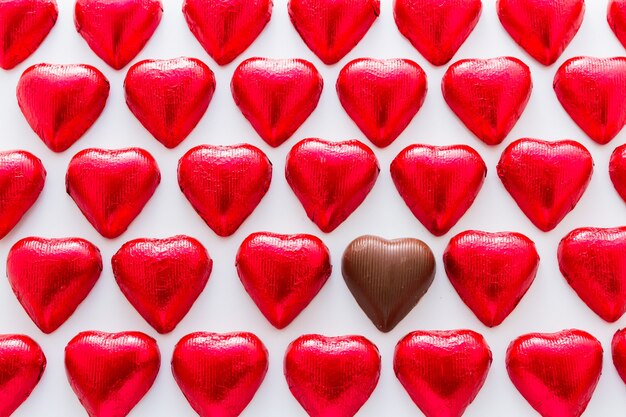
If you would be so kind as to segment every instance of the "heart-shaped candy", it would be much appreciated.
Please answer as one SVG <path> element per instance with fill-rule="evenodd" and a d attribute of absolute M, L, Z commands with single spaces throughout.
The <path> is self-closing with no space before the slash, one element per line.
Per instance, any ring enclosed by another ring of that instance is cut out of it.
<path fill-rule="evenodd" d="M 369 140 L 377 146 L 385 147 L 392 143 L 406 128 L 423 104 L 427 89 L 427 81 L 426 74 L 419 65 L 412 61 L 404 59 L 393 59 L 383 60 L 367 58 L 362 58 L 349 62 L 341 71 L 337 79 L 336 88 L 339 99 L 344 109 Z"/>
<path fill-rule="evenodd" d="M 27 399 L 40 380 L 46 367 L 46 357 L 38 344 L 28 336 L 22 335 L 0 335 L 0 415 L 8 417 Z"/>
<path fill-rule="evenodd" d="M 65 65 L 49 64 L 39 64 L 28 68 L 19 79 L 17 86 L 17 98 L 18 104 L 27 122 L 35 132 L 50 149 L 56 152 L 61 152 L 67 149 L 79 139 L 93 124 L 98 118 L 104 109 L 109 93 L 109 82 L 101 72 L 92 66 L 72 64 Z"/>
<path fill-rule="evenodd" d="M 363 201 L 374 186 L 380 170 L 377 159 L 373 151 L 363 143 L 355 140 L 339 142 L 331 142 L 313 138 L 301 140 L 292 148 L 287 156 L 285 171 L 287 181 L 304 208 L 309 218 L 324 232 L 329 233 L 339 226 Z"/>
<path fill-rule="evenodd" d="M 0 3 L 0 37 L 3 41 L 0 45 L 0 67 L 7 69 L 12 69 L 31 55 L 41 44 L 55 24 L 58 16 L 58 8 L 55 0 L 9 0 Z"/>
<path fill-rule="evenodd" d="M 119 70 L 124 67 L 140 52 L 151 37 L 159 24 L 163 13 L 163 8 L 160 0 L 76 0 L 74 17 L 76 29 L 85 40 L 94 53 L 112 67 Z"/>
<path fill-rule="evenodd" d="M 187 236 L 175 236 L 170 238 L 160 239 L 135 239 L 124 244 L 112 258 L 113 273 L 121 291 L 147 322 L 160 333 L 170 333 L 188 312 L 207 284 L 212 268 L 212 261 L 203 245 L 195 239 Z"/>
<path fill-rule="evenodd" d="M 397 377 L 410 396 L 426 417 L 461 417 L 483 386 L 492 362 L 492 353 L 483 336 L 470 330 L 455 330 L 453 331 L 415 331 L 404 337 L 396 346 L 394 357 L 394 370 Z"/>
<path fill-rule="evenodd" d="M 526 64 L 516 58 L 508 57 L 501 57 L 489 59 L 470 59 L 458 61 L 450 66 L 444 75 L 442 81 L 442 92 L 445 100 L 450 108 L 473 134 L 488 145 L 496 145 L 502 142 L 515 125 L 527 105 L 532 89 L 531 71 Z"/>
<path fill-rule="evenodd" d="M 575 290 L 578 295 L 595 313 L 608 322 L 616 322 L 626 311 L 626 258 L 624 254 L 626 250 L 626 228 L 584 228 L 576 229 L 562 239 L 558 248 L 558 259 L 560 270 L 571 287 Z"/>
<path fill-rule="evenodd" d="M 497 166 L 497 173 L 504 186 L 520 208 L 536 227 L 545 232 L 553 230 L 576 205 L 584 193 L 591 178 L 594 164 L 592 157 L 588 150 L 578 142 L 567 140 L 550 142 L 541 140 L 524 138 L 511 143 L 504 151 Z"/>
<path fill-rule="evenodd" d="M 607 20 L 611 28 L 622 45 L 626 48 L 626 1 L 622 0 L 609 0 L 607 11 Z"/>
<path fill-rule="evenodd" d="M 187 335 L 181 339 L 175 347 L 172 359 L 172 372 L 179 387 L 195 411 L 202 417 L 238 417 L 252 399 L 265 377 L 268 367 L 268 352 L 259 338 L 251 333 L 242 332 L 222 334 L 200 332 Z"/>
<path fill-rule="evenodd" d="M 600 144 L 605 144 L 612 140 L 622 129 L 626 123 L 626 57 L 605 58 L 577 57 L 568 60 L 559 68 L 554 77 L 554 89 L 557 97 L 563 107 L 578 126 L 592 139 Z"/>
<path fill-rule="evenodd" d="M 358 304 L 378 329 L 384 332 L 389 332 L 412 310 L 429 288 L 433 280 L 435 272 L 435 260 L 431 249 L 421 240 L 410 238 L 388 240 L 375 236 L 361 236 L 350 243 L 344 252 L 342 260 L 342 274 L 347 285 Z"/>
<path fill-rule="evenodd" d="M 544 65 L 551 65 L 559 58 L 576 34 L 582 23 L 585 9 L 584 0 L 497 0 L 497 10 L 500 21 L 504 28 L 515 42 L 519 44 L 528 54 Z"/>
<path fill-rule="evenodd" d="M 579 417 L 585 410 L 593 394 L 601 374 L 603 350 L 599 341 L 589 334 L 579 330 L 566 330 L 556 333 L 533 333 L 520 336 L 509 345 L 506 354 L 506 366 L 510 379 L 521 394 L 538 413 L 545 417 Z"/>
<path fill-rule="evenodd" d="M 45 333 L 51 333 L 63 324 L 73 313 L 90 292 L 100 276 L 103 266 L 100 251 L 91 243 L 83 239 L 75 238 L 47 239 L 35 237 L 29 237 L 19 241 L 10 249 L 7 259 L 7 278 L 18 300 L 33 322 Z"/>
<path fill-rule="evenodd" d="M 399 30 L 428 61 L 434 65 L 443 65 L 450 61 L 460 47 L 468 37 L 478 22 L 481 14 L 482 6 L 481 0 L 394 0 L 394 18 Z"/>
<path fill-rule="evenodd" d="M 270 146 L 276 147 L 288 140 L 316 108 L 323 88 L 323 79 L 315 67 L 310 62 L 300 59 L 285 59 L 251 58 L 241 63 L 235 70 L 231 83 L 231 88 L 233 99 L 245 117 L 256 131 Z"/>
<path fill-rule="evenodd" d="M 626 329 L 621 329 L 616 332 L 612 340 L 612 357 L 614 365 L 624 383 L 626 383 Z"/>
<path fill-rule="evenodd" d="M 337 63 L 356 46 L 368 31 L 380 13 L 380 0 L 289 0 L 288 9 L 290 18 L 294 27 L 308 47 L 314 53 L 325 63 L 329 65 Z"/>
<path fill-rule="evenodd" d="M 65 349 L 65 365 L 69 383 L 90 417 L 125 417 L 150 389 L 159 371 L 161 359 L 159 349 L 155 340 L 141 332 L 131 332 L 109 333 L 89 331 L 80 333 L 69 342 Z"/>
<path fill-rule="evenodd" d="M 380 374 L 380 355 L 376 346 L 367 339 L 361 336 L 326 337 L 321 335 L 304 335 L 293 341 L 288 347 L 285 355 L 284 366 L 285 376 L 291 393 L 311 417 L 353 417 L 367 400 L 377 385 Z"/>
<path fill-rule="evenodd" d="M 168 148 L 173 148 L 180 144 L 191 132 L 206 112 L 216 87 L 214 75 L 210 68 L 200 61 L 194 58 L 181 57 L 167 60 L 147 60 L 141 61 L 131 66 L 125 78 L 124 85 L 127 105 L 131 111 L 148 131 L 160 142 Z"/>
<path fill-rule="evenodd" d="M 231 236 L 254 210 L 265 195 L 270 186 L 272 174 L 272 165 L 268 158 L 260 149 L 248 144 L 239 144 L 230 146 L 203 145 L 190 149 L 180 160 L 178 166 L 178 180 L 181 190 L 197 212 L 212 230 L 220 236 Z"/>
<path fill-rule="evenodd" d="M 471 206 L 482 186 L 488 169 L 483 160 L 475 150 L 465 145 L 440 146 L 422 145 L 411 145 L 400 152 L 391 163 L 391 176 L 399 193 L 415 217 L 435 236 L 444 235 L 452 228 Z"/>
<path fill-rule="evenodd" d="M 463 301 L 474 313 L 481 322 L 489 327 L 498 326 L 514 310 L 535 279 L 539 262 L 539 256 L 533 242 L 525 236 L 518 233 L 506 232 L 493 233 L 477 231 L 467 231 L 453 237 L 444 251 L 443 260 L 446 273 L 451 283 Z"/>
<path fill-rule="evenodd" d="M 44 186 L 46 178 L 46 171 L 40 160 L 29 152 L 23 151 L 2 151 L 0 155 L 0 239 L 6 236 L 17 224 L 38 198 Z"/>
<path fill-rule="evenodd" d="M 251 45 L 260 34 L 270 20 L 272 12 L 272 0 L 183 0 L 183 13 L 190 30 L 206 51 L 219 65 L 225 65 L 231 62 Z"/>
<path fill-rule="evenodd" d="M 236 260 L 237 273 L 245 289 L 262 313 L 272 325 L 280 330 L 290 324 L 318 293 L 329 278 L 331 271 L 330 257 L 328 249 L 321 240 L 314 236 L 305 234 L 291 235 L 283 235 L 265 232 L 251 234 L 243 241 L 237 253 Z"/>
<path fill-rule="evenodd" d="M 160 171 L 154 158 L 145 150 L 138 148 L 133 148 L 110 150 L 92 148 L 83 150 L 74 156 L 69 164 L 66 176 L 66 190 L 87 219 L 100 234 L 108 238 L 115 238 L 122 234 L 141 211 L 153 194 L 160 182 Z"/>
<path fill-rule="evenodd" d="M 622 199 L 626 202 L 626 145 L 621 145 L 614 150 L 610 158 L 609 169 L 610 178 L 616 190 Z"/>

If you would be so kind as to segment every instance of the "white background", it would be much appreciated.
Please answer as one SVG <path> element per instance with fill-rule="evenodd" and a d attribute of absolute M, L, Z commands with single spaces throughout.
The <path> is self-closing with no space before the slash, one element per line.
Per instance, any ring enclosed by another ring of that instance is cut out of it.
<path fill-rule="evenodd" d="M 0 242 L 0 276 L 5 276 L 4 260 L 11 245 L 24 236 L 63 237 L 72 235 L 88 239 L 101 249 L 105 267 L 98 284 L 75 313 L 58 331 L 46 336 L 35 327 L 16 300 L 6 279 L 0 279 L 0 333 L 26 333 L 39 342 L 49 361 L 44 377 L 29 399 L 16 411 L 15 416 L 69 417 L 86 415 L 67 383 L 63 363 L 63 347 L 78 332 L 91 329 L 109 331 L 140 330 L 157 338 L 162 354 L 162 368 L 154 386 L 130 416 L 170 417 L 195 415 L 176 386 L 169 365 L 173 346 L 183 335 L 195 331 L 253 331 L 264 341 L 271 355 L 268 375 L 244 416 L 306 416 L 290 393 L 283 378 L 282 359 L 287 343 L 303 333 L 320 333 L 329 335 L 362 334 L 377 344 L 382 355 L 382 374 L 377 388 L 358 416 L 421 416 L 392 372 L 393 349 L 398 340 L 412 330 L 470 328 L 484 334 L 493 352 L 493 363 L 484 387 L 467 411 L 466 416 L 537 416 L 512 385 L 505 372 L 504 355 L 509 342 L 522 333 L 577 328 L 589 331 L 601 341 L 605 350 L 603 375 L 585 416 L 620 417 L 626 413 L 626 388 L 617 375 L 610 358 L 610 341 L 615 331 L 626 324 L 626 317 L 613 324 L 606 324 L 583 304 L 558 271 L 555 252 L 560 239 L 574 228 L 585 226 L 617 226 L 626 224 L 626 206 L 614 190 L 608 176 L 608 159 L 613 149 L 624 142 L 625 131 L 605 147 L 597 145 L 583 134 L 561 108 L 552 89 L 552 78 L 560 63 L 576 55 L 609 56 L 624 55 L 624 50 L 606 24 L 606 0 L 588 0 L 583 26 L 558 62 L 549 68 L 538 64 L 513 42 L 496 19 L 495 0 L 485 0 L 481 20 L 454 59 L 511 55 L 522 59 L 532 70 L 534 89 L 526 111 L 503 145 L 488 147 L 474 137 L 449 110 L 440 94 L 440 80 L 447 67 L 433 67 L 400 35 L 393 21 L 392 0 L 382 0 L 381 15 L 359 45 L 337 65 L 326 66 L 306 48 L 289 21 L 285 0 L 276 0 L 271 21 L 253 45 L 231 64 L 220 68 L 201 48 L 184 23 L 180 0 L 164 0 L 163 21 L 148 44 L 135 60 L 192 56 L 204 60 L 215 72 L 218 87 L 206 114 L 192 134 L 174 150 L 166 150 L 134 118 L 124 103 L 123 80 L 126 70 L 115 71 L 99 60 L 73 28 L 73 0 L 59 0 L 59 20 L 40 48 L 14 71 L 0 71 L 0 99 L 1 149 L 26 149 L 41 158 L 49 174 L 40 199 L 11 233 Z M 349 60 L 359 57 L 408 58 L 417 61 L 428 74 L 429 91 L 422 109 L 399 139 L 385 150 L 375 149 L 382 171 L 369 197 L 342 226 L 326 236 L 310 222 L 284 179 L 284 158 L 289 149 L 301 138 L 315 136 L 332 140 L 366 139 L 341 108 L 334 87 L 337 73 Z M 111 273 L 110 258 L 125 241 L 140 237 L 165 237 L 184 233 L 200 239 L 214 259 L 214 269 L 207 287 L 178 328 L 169 335 L 158 335 L 135 311 L 120 292 Z M 445 275 L 440 257 L 450 237 L 466 229 L 520 231 L 535 241 L 542 260 L 536 280 L 515 311 L 500 326 L 492 329 L 483 326 L 460 300 Z M 278 331 L 266 321 L 241 286 L 234 267 L 235 252 L 243 239 L 254 231 L 316 234 L 328 245 L 335 269 L 329 281 L 310 305 L 288 328 Z M 344 247 L 361 234 L 375 234 L 390 238 L 410 236 L 422 239 L 432 247 L 438 263 L 434 284 L 416 307 L 390 334 L 379 333 L 353 300 L 340 275 L 340 261 Z M 545 234 L 534 227 L 507 194 L 496 175 L 495 166 L 504 147 L 519 136 L 552 139 L 573 138 L 587 147 L 595 159 L 595 171 L 588 189 L 573 212 L 553 231 Z M 271 189 L 253 214 L 231 238 L 219 238 L 206 226 L 180 192 L 176 176 L 177 161 L 189 148 L 202 144 L 232 144 L 249 141 L 266 152 L 275 166 Z M 412 143 L 445 144 L 466 143 L 477 149 L 489 166 L 485 184 L 471 209 L 446 236 L 434 238 L 411 214 L 393 186 L 388 166 L 398 151 Z M 144 210 L 121 238 L 106 240 L 91 227 L 65 192 L 64 177 L 68 161 L 79 150 L 89 147 L 118 148 L 131 146 L 144 147 L 156 157 L 162 173 L 162 183 Z M 57 155 L 44 146 L 22 117 L 15 98 L 15 87 L 20 74 L 29 66 L 40 62 L 93 64 L 111 81 L 111 91 L 105 111 L 92 128 L 70 150 Z M 313 62 L 324 77 L 325 86 L 318 108 L 290 140 L 276 150 L 263 143 L 232 101 L 229 84 L 234 68 L 247 57 L 303 57 Z"/>

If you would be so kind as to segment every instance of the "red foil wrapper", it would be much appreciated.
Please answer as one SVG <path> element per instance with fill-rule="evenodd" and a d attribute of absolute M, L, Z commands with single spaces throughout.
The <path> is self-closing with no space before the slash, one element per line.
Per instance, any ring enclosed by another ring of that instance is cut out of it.
<path fill-rule="evenodd" d="M 607 11 L 607 20 L 611 28 L 622 45 L 626 48 L 626 1 L 622 0 L 609 0 Z"/>
<path fill-rule="evenodd" d="M 626 145 L 621 145 L 614 150 L 610 158 L 609 165 L 609 170 L 610 178 L 616 190 L 621 198 L 626 202 Z"/>
<path fill-rule="evenodd" d="M 616 332 L 612 340 L 612 357 L 614 365 L 620 376 L 622 380 L 626 383 L 626 329 L 621 329 Z"/>

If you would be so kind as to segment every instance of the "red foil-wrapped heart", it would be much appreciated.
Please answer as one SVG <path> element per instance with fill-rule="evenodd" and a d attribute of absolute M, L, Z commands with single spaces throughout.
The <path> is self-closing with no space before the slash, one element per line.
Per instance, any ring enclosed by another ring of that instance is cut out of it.
<path fill-rule="evenodd" d="M 559 68 L 554 77 L 554 89 L 557 97 L 563 107 L 578 126 L 592 139 L 600 144 L 605 144 L 612 140 L 622 129 L 626 123 L 626 61 L 624 57 L 608 58 L 577 57 L 568 60 Z"/>
<path fill-rule="evenodd" d="M 233 99 L 243 114 L 263 140 L 271 146 L 276 147 L 288 140 L 316 108 L 323 88 L 323 79 L 315 67 L 310 62 L 300 59 L 285 59 L 251 58 L 241 63 L 235 70 L 231 83 L 231 88 Z"/>
<path fill-rule="evenodd" d="M 621 145 L 614 150 L 610 158 L 609 165 L 609 170 L 610 178 L 616 190 L 622 199 L 626 202 L 626 145 Z"/>
<path fill-rule="evenodd" d="M 454 330 L 452 331 L 417 331 L 410 333 L 397 343 L 394 356 L 394 370 L 397 377 L 410 396 L 426 417 L 461 417 L 483 386 L 492 362 L 491 350 L 482 335 L 470 330 Z"/>
<path fill-rule="evenodd" d="M 478 22 L 482 11 L 482 0 L 394 0 L 394 18 L 399 30 L 424 57 L 433 65 L 443 65 L 450 61 L 457 51 L 469 36 Z"/>
<path fill-rule="evenodd" d="M 626 1 L 622 0 L 609 0 L 607 11 L 607 20 L 611 28 L 622 45 L 626 48 Z"/>
<path fill-rule="evenodd" d="M 445 100 L 450 108 L 473 134 L 488 145 L 496 145 L 502 142 L 512 129 L 522 114 L 529 100 L 532 89 L 531 71 L 526 64 L 516 58 L 508 57 L 501 57 L 489 59 L 470 59 L 458 61 L 449 67 L 442 80 L 442 92 Z"/>
<path fill-rule="evenodd" d="M 124 244 L 112 258 L 113 273 L 121 290 L 129 301 L 147 322 L 160 333 L 170 333 L 185 316 L 207 284 L 212 268 L 212 260 L 200 242 L 188 236 L 175 236 L 162 239 L 135 239 Z"/>
<path fill-rule="evenodd" d="M 305 234 L 291 235 L 283 235 L 265 232 L 251 234 L 242 242 L 236 257 L 237 272 L 244 287 L 261 312 L 274 327 L 282 329 L 291 323 L 319 292 L 328 279 L 331 273 L 330 255 L 328 249 L 321 240 L 314 236 Z"/>
<path fill-rule="evenodd" d="M 258 337 L 251 333 L 242 332 L 223 334 L 198 332 L 190 334 L 182 338 L 175 347 L 172 359 L 172 372 L 177 383 L 192 407 L 202 417 L 238 417 L 254 397 L 266 374 L 268 367 L 268 353 L 266 348 Z"/>
<path fill-rule="evenodd" d="M 444 235 L 453 227 L 471 206 L 482 186 L 487 172 L 487 167 L 478 153 L 473 149 L 465 145 L 440 146 L 422 145 L 411 145 L 402 150 L 391 163 L 390 169 L 392 178 L 399 193 L 415 217 L 435 236 Z"/>
<path fill-rule="evenodd" d="M 232 61 L 250 46 L 263 30 L 272 17 L 272 0 L 183 0 L 183 13 L 190 30 L 206 51 L 219 65 L 226 65 Z"/>
<path fill-rule="evenodd" d="M 567 140 L 550 142 L 541 140 L 524 138 L 511 143 L 504 151 L 497 166 L 498 175 L 506 189 L 524 213 L 536 227 L 545 232 L 553 230 L 576 205 L 584 193 L 591 178 L 594 164 L 592 157 L 588 150 L 578 142 Z"/>
<path fill-rule="evenodd" d="M 74 17 L 76 29 L 96 55 L 112 67 L 119 70 L 127 65 L 144 47 L 158 26 L 162 16 L 163 8 L 160 0 L 77 0 L 75 6 L 75 13 Z"/>
<path fill-rule="evenodd" d="M 367 400 L 377 385 L 380 374 L 380 355 L 375 345 L 367 339 L 361 336 L 328 337 L 319 335 L 304 335 L 295 340 L 288 346 L 284 361 L 284 372 L 291 393 L 311 417 L 353 417 Z"/>
<path fill-rule="evenodd" d="M 46 367 L 46 357 L 38 344 L 28 336 L 22 335 L 0 335 L 0 415 L 8 417 L 27 399 L 40 380 Z"/>
<path fill-rule="evenodd" d="M 101 72 L 92 66 L 71 64 L 66 65 L 48 64 L 39 64 L 28 68 L 19 79 L 17 86 L 17 98 L 18 104 L 26 120 L 35 132 L 50 149 L 56 152 L 61 152 L 67 149 L 79 139 L 93 124 L 98 118 L 104 109 L 109 93 L 109 82 Z"/>
<path fill-rule="evenodd" d="M 58 8 L 55 0 L 8 0 L 0 3 L 0 37 L 3 41 L 0 45 L 0 67 L 7 69 L 12 69 L 31 55 L 41 44 L 55 24 L 58 16 Z"/>
<path fill-rule="evenodd" d="M 308 47 L 325 63 L 329 65 L 337 63 L 355 47 L 366 34 L 380 13 L 380 0 L 289 0 L 288 7 L 289 15 L 294 27 Z"/>
<path fill-rule="evenodd" d="M 65 365 L 69 383 L 90 417 L 125 417 L 145 395 L 154 383 L 160 367 L 160 352 L 155 340 L 141 332 L 131 332 L 109 333 L 89 331 L 80 333 L 69 342 L 65 349 Z"/>
<path fill-rule="evenodd" d="M 6 236 L 16 225 L 37 200 L 44 186 L 47 173 L 40 159 L 25 151 L 5 151 L 0 153 L 0 239 Z"/>
<path fill-rule="evenodd" d="M 374 186 L 380 170 L 376 157 L 372 150 L 361 142 L 355 140 L 339 142 L 331 142 L 313 138 L 301 140 L 292 148 L 287 156 L 285 171 L 287 181 L 304 208 L 309 218 L 324 232 L 329 233 L 339 226 L 363 201 Z"/>
<path fill-rule="evenodd" d="M 506 365 L 509 376 L 516 388 L 535 410 L 544 417 L 579 417 L 585 410 L 593 394 L 601 374 L 603 350 L 599 341 L 589 334 L 579 330 L 566 330 L 556 333 L 533 333 L 520 336 L 509 345 L 506 354 Z"/>
<path fill-rule="evenodd" d="M 446 272 L 451 283 L 463 301 L 486 326 L 493 327 L 499 325 L 516 307 L 535 279 L 539 262 L 539 256 L 533 242 L 525 236 L 518 233 L 506 232 L 493 233 L 477 231 L 466 231 L 452 238 L 444 252 L 443 259 Z"/>
<path fill-rule="evenodd" d="M 160 182 L 160 171 L 154 158 L 145 150 L 138 148 L 133 148 L 110 150 L 92 148 L 83 150 L 74 156 L 69 164 L 66 176 L 66 187 L 67 191 L 87 219 L 100 234 L 108 238 L 114 238 L 122 234 L 141 211 L 153 194 Z"/>
<path fill-rule="evenodd" d="M 393 59 L 383 60 L 367 58 L 362 58 L 349 62 L 341 71 L 337 79 L 336 88 L 339 99 L 344 109 L 361 130 L 376 146 L 385 147 L 392 143 L 405 129 L 420 109 L 424 101 L 427 89 L 427 81 L 426 74 L 417 63 L 404 59 Z"/>
<path fill-rule="evenodd" d="M 501 23 L 505 29 L 513 39 L 517 43 L 530 55 L 544 65 L 550 65 L 556 62 L 578 31 L 582 23 L 585 9 L 584 0 L 497 0 L 498 15 Z"/>
<path fill-rule="evenodd" d="M 127 105 L 131 111 L 148 131 L 160 142 L 168 148 L 173 148 L 180 144 L 194 129 L 206 111 L 212 98 L 216 85 L 213 72 L 202 62 L 194 58 L 181 57 L 167 60 L 145 60 L 131 66 L 125 78 L 124 85 Z"/>
<path fill-rule="evenodd" d="M 616 332 L 612 340 L 612 357 L 614 365 L 624 383 L 626 383 L 626 329 L 621 329 Z"/>
<path fill-rule="evenodd" d="M 10 249 L 7 259 L 7 278 L 18 300 L 33 322 L 45 333 L 51 333 L 63 324 L 73 313 L 90 292 L 100 276 L 103 266 L 100 252 L 97 247 L 83 239 L 75 238 L 47 239 L 35 237 L 29 237 L 19 241 Z"/>

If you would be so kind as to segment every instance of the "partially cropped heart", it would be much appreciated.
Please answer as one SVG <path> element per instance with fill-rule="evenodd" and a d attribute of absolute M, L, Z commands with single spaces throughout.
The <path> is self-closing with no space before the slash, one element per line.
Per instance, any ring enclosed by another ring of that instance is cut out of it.
<path fill-rule="evenodd" d="M 609 165 L 609 172 L 610 178 L 614 187 L 621 198 L 626 202 L 626 145 L 621 145 L 614 150 L 610 158 Z"/>
<path fill-rule="evenodd" d="M 344 109 L 361 130 L 376 146 L 385 147 L 392 143 L 405 129 L 420 109 L 424 101 L 427 89 L 427 83 L 426 74 L 418 64 L 412 61 L 404 59 L 393 59 L 383 60 L 367 58 L 362 58 L 349 62 L 339 73 L 336 88 L 339 99 Z"/>
<path fill-rule="evenodd" d="M 7 259 L 7 278 L 18 300 L 33 322 L 45 333 L 52 333 L 69 318 L 94 287 L 101 273 L 103 266 L 100 251 L 91 243 L 83 239 L 75 238 L 49 239 L 29 237 L 19 241 L 10 249 Z"/>
<path fill-rule="evenodd" d="M 622 0 L 609 0 L 607 11 L 607 20 L 611 28 L 622 45 L 626 48 L 626 1 Z"/>
<path fill-rule="evenodd" d="M 313 299 L 325 284 L 331 273 L 330 255 L 327 247 L 315 236 L 302 234 L 296 235 L 285 235 L 264 232 L 251 234 L 242 242 L 236 257 L 237 272 L 244 287 L 261 312 L 274 327 L 281 329 L 290 324 Z"/>
<path fill-rule="evenodd" d="M 613 337 L 611 346 L 612 350 L 612 357 L 614 365 L 618 373 L 622 380 L 626 383 L 626 329 L 621 329 L 616 332 Z"/>

